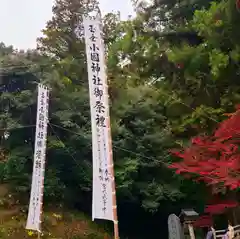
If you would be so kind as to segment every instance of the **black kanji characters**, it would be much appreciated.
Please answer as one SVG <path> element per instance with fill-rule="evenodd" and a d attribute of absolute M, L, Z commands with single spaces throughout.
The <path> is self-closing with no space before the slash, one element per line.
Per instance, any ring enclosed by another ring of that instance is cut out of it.
<path fill-rule="evenodd" d="M 43 146 L 43 141 L 39 140 L 37 142 L 37 146 L 40 148 L 44 147 Z"/>
<path fill-rule="evenodd" d="M 95 29 L 93 25 L 89 25 L 89 30 L 91 33 L 95 33 L 96 31 L 96 27 Z"/>
<path fill-rule="evenodd" d="M 96 117 L 96 121 L 97 127 L 106 127 L 105 121 L 105 117 L 101 115 L 97 114 Z"/>
<path fill-rule="evenodd" d="M 98 48 L 94 42 L 90 48 L 90 50 L 94 52 L 99 51 L 99 46 Z"/>
<path fill-rule="evenodd" d="M 44 133 L 43 132 L 39 132 L 37 138 L 39 139 L 43 139 L 44 137 Z"/>
<path fill-rule="evenodd" d="M 95 73 L 100 74 L 98 73 L 102 70 L 101 69 L 99 65 L 99 63 L 92 62 L 91 68 L 93 73 Z"/>
<path fill-rule="evenodd" d="M 44 114 L 40 113 L 39 116 L 39 121 L 44 121 L 44 118 L 45 120 Z"/>
<path fill-rule="evenodd" d="M 102 91 L 99 87 L 95 87 L 94 89 L 94 93 L 95 97 L 99 98 L 99 100 L 101 100 L 103 95 L 103 89 Z"/>
<path fill-rule="evenodd" d="M 92 53 L 91 54 L 91 60 L 94 62 L 99 62 L 100 60 L 99 53 L 94 52 Z"/>
<path fill-rule="evenodd" d="M 96 42 L 97 38 L 95 35 L 96 34 L 92 34 L 90 38 L 90 39 L 92 42 Z"/>
<path fill-rule="evenodd" d="M 96 103 L 94 107 L 96 110 L 96 112 L 100 114 L 105 112 L 105 107 L 101 101 L 96 101 Z"/>
<path fill-rule="evenodd" d="M 39 121 L 39 126 L 38 124 L 39 129 L 43 130 L 44 128 L 44 122 L 43 121 Z"/>
<path fill-rule="evenodd" d="M 95 75 L 94 74 L 92 80 L 94 85 L 98 86 L 102 86 L 102 83 L 100 78 Z"/>
<path fill-rule="evenodd" d="M 42 151 L 41 150 L 37 150 L 36 153 L 36 159 L 41 159 L 42 155 Z"/>

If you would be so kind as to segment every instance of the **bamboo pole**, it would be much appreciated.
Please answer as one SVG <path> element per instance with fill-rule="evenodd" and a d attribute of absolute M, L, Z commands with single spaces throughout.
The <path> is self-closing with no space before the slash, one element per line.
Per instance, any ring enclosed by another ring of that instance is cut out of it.
<path fill-rule="evenodd" d="M 112 146 L 111 148 L 111 157 L 110 157 L 112 162 L 111 167 L 112 183 L 112 193 L 113 209 L 113 216 L 114 222 L 113 220 L 114 226 L 114 239 L 119 239 L 119 234 L 118 219 L 117 210 L 116 193 L 115 184 L 114 169 L 112 153 Z M 110 133 L 110 129 L 109 127 L 109 131 Z"/>
<path fill-rule="evenodd" d="M 195 236 L 193 227 L 192 223 L 188 223 L 188 227 L 190 236 L 191 239 L 195 239 Z"/>
<path fill-rule="evenodd" d="M 114 168 L 113 156 L 112 143 L 111 129 L 110 120 L 110 114 L 108 109 L 108 121 L 107 119 L 108 125 L 107 123 L 108 128 L 109 146 L 109 151 L 110 165 L 110 169 L 112 180 L 112 198 L 113 206 L 112 210 L 113 210 L 114 235 L 114 239 L 119 239 L 119 232 L 118 221 L 117 208 L 116 191 L 115 181 Z M 106 92 L 108 92 L 108 90 L 107 81 L 105 85 L 106 88 Z"/>

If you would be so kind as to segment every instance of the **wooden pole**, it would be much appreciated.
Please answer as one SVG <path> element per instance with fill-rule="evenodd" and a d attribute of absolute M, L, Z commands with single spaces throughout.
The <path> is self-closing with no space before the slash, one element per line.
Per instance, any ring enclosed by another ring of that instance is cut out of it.
<path fill-rule="evenodd" d="M 109 142 L 109 146 L 110 170 L 112 178 L 112 195 L 113 209 L 114 234 L 114 239 L 119 239 L 119 233 L 118 220 L 117 209 L 116 192 L 115 180 L 114 169 L 113 157 L 112 144 L 111 130 L 110 123 L 110 115 L 108 111 L 108 121 L 107 119 L 108 125 L 108 130 Z M 107 83 L 106 85 L 106 92 L 108 92 Z"/>
<path fill-rule="evenodd" d="M 188 226 L 190 237 L 191 239 L 195 239 L 195 236 L 193 226 L 191 222 L 187 224 L 189 225 Z"/>
<path fill-rule="evenodd" d="M 114 222 L 114 239 L 119 239 L 119 233 L 118 222 Z"/>
<path fill-rule="evenodd" d="M 111 167 L 112 183 L 112 194 L 113 210 L 113 218 L 114 222 L 113 220 L 114 226 L 114 239 L 119 239 L 119 234 L 118 219 L 117 210 L 116 193 L 115 184 L 114 169 L 112 153 L 112 147 L 111 145 L 110 155 L 111 163 Z M 110 126 L 109 128 L 109 132 L 111 132 L 110 130 Z"/>

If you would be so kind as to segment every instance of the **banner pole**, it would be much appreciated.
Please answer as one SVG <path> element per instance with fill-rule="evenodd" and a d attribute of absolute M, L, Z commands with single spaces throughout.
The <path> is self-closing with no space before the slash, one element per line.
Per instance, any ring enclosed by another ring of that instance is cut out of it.
<path fill-rule="evenodd" d="M 119 231 L 118 222 L 116 222 L 118 221 L 114 222 L 114 239 L 119 239 Z"/>
<path fill-rule="evenodd" d="M 119 239 L 119 232 L 118 219 L 117 208 L 116 193 L 115 182 L 114 169 L 113 158 L 112 147 L 112 143 L 111 141 L 110 150 L 109 154 L 110 152 L 111 167 L 112 185 L 112 193 L 113 209 L 112 207 L 113 212 L 114 234 L 114 239 Z M 111 136 L 110 119 L 111 118 L 108 118 L 108 122 L 109 122 L 108 126 L 109 126 L 108 130 L 109 132 L 109 136 L 112 142 Z"/>

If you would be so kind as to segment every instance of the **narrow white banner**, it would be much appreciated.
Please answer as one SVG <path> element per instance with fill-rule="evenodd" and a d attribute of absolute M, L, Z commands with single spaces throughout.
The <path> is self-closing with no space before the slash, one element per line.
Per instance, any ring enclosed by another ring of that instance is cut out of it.
<path fill-rule="evenodd" d="M 45 160 L 46 146 L 47 134 L 48 116 L 49 94 L 49 90 L 43 85 L 39 84 L 38 87 L 37 115 L 36 123 L 35 144 L 34 154 L 33 173 L 32 178 L 31 193 L 29 207 L 27 222 L 26 229 L 38 231 L 41 232 L 41 219 L 43 199 L 44 180 L 45 166 Z"/>
<path fill-rule="evenodd" d="M 114 220 L 113 209 L 113 185 L 112 187 L 113 174 L 111 171 L 112 166 L 111 163 L 112 152 L 111 147 L 111 137 L 109 131 L 110 124 L 107 85 L 107 79 L 105 70 L 104 49 L 103 41 L 101 35 L 100 20 L 87 18 L 84 18 L 84 26 L 86 49 L 88 72 L 90 102 L 91 114 L 92 136 L 93 166 L 93 192 L 92 215 L 93 220 L 96 219 Z"/>

